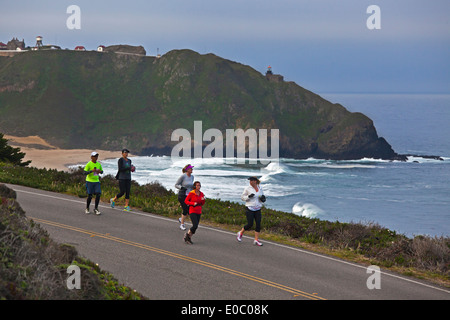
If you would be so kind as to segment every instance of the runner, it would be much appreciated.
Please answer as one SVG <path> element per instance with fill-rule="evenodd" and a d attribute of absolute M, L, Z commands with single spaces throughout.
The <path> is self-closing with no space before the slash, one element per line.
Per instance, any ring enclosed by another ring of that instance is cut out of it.
<path fill-rule="evenodd" d="M 264 245 L 259 241 L 259 237 L 261 225 L 261 213 L 262 203 L 266 201 L 266 198 L 260 185 L 260 181 L 255 177 L 249 177 L 248 180 L 250 180 L 250 185 L 245 188 L 241 196 L 241 199 L 246 202 L 246 211 L 247 223 L 237 234 L 237 241 L 242 242 L 242 237 L 244 232 L 249 230 L 253 225 L 253 221 L 257 222 L 256 223 L 255 230 L 255 236 L 254 245 L 260 246 Z"/>
<path fill-rule="evenodd" d="M 189 192 L 193 187 L 194 177 L 192 173 L 194 167 L 189 164 L 182 169 L 183 174 L 179 177 L 175 185 L 175 188 L 179 189 L 178 196 L 178 200 L 182 208 L 182 213 L 180 218 L 178 219 L 180 223 L 180 230 L 186 230 L 185 223 L 185 219 L 189 212 L 188 205 L 184 202 Z"/>
<path fill-rule="evenodd" d="M 86 188 L 88 196 L 86 206 L 85 213 L 87 214 L 91 213 L 89 209 L 92 198 L 94 194 L 96 195 L 95 202 L 94 212 L 96 215 L 100 215 L 100 211 L 98 210 L 98 206 L 100 201 L 101 191 L 100 181 L 99 178 L 99 174 L 103 174 L 103 170 L 101 164 L 97 162 L 99 154 L 96 152 L 91 152 L 91 160 L 86 165 L 84 169 L 84 173 L 86 176 Z"/>
<path fill-rule="evenodd" d="M 184 202 L 189 205 L 189 214 L 193 225 L 190 229 L 184 236 L 184 241 L 189 244 L 192 244 L 192 237 L 195 233 L 198 227 L 201 216 L 202 211 L 202 207 L 205 203 L 205 199 L 204 194 L 200 191 L 201 185 L 199 181 L 194 181 L 194 189 L 190 192 L 188 194 Z"/>
<path fill-rule="evenodd" d="M 122 157 L 118 161 L 118 172 L 115 178 L 119 180 L 119 193 L 115 197 L 110 199 L 110 204 L 113 209 L 115 207 L 115 203 L 117 199 L 121 197 L 125 194 L 125 204 L 124 211 L 131 211 L 129 206 L 129 202 L 131 187 L 131 172 L 135 172 L 135 168 L 132 164 L 131 159 L 128 159 L 129 149 L 122 149 Z"/>

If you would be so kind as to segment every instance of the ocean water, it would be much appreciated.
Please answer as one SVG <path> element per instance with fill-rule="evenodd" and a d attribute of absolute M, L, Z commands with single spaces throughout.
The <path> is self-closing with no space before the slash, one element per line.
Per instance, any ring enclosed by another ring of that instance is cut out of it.
<path fill-rule="evenodd" d="M 176 179 L 181 175 L 181 169 L 187 162 L 195 166 L 193 174 L 202 184 L 202 190 L 207 197 L 240 202 L 240 196 L 248 181 L 247 176 L 261 177 L 262 187 L 268 199 L 265 206 L 304 216 L 334 221 L 349 222 L 375 223 L 411 237 L 415 235 L 450 236 L 450 95 L 359 94 L 321 94 L 324 98 L 334 103 L 340 103 L 353 112 L 362 112 L 373 120 L 378 133 L 392 145 L 395 151 L 402 154 L 439 155 L 444 160 L 437 160 L 420 157 L 409 157 L 407 162 L 366 159 L 350 161 L 335 161 L 316 159 L 301 160 L 281 158 L 278 163 L 274 162 L 267 165 L 256 165 L 228 164 L 221 158 L 173 160 L 168 156 L 130 157 L 137 169 L 132 178 L 141 184 L 157 181 L 173 191 Z M 102 161 L 105 173 L 115 175 L 117 168 L 117 159 Z"/>

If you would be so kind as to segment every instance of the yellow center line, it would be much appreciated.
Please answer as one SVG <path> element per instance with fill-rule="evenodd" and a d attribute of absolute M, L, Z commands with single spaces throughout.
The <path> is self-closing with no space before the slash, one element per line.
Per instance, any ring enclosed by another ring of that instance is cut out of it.
<path fill-rule="evenodd" d="M 97 237 L 132 246 L 146 250 L 158 253 L 193 263 L 240 277 L 256 282 L 272 287 L 291 293 L 296 297 L 299 296 L 314 300 L 326 300 L 323 298 L 318 296 L 316 293 L 312 294 L 308 293 L 280 284 L 241 272 L 211 263 L 186 256 L 176 253 L 153 247 L 143 244 L 112 236 L 108 233 L 104 234 L 93 231 L 86 230 L 80 228 L 38 218 L 29 217 L 39 223 L 70 230 L 89 235 L 91 237 Z"/>

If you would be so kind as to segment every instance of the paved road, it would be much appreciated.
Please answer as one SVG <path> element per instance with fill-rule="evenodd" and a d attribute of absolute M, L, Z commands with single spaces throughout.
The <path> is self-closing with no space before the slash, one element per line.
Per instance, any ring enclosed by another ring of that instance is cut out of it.
<path fill-rule="evenodd" d="M 100 204 L 102 215 L 84 214 L 85 199 L 13 185 L 9 185 L 17 194 L 18 201 L 28 216 L 42 225 L 56 241 L 74 245 L 80 254 L 99 264 L 101 268 L 110 272 L 123 283 L 135 289 L 151 299 L 203 300 L 207 299 L 260 300 L 385 299 L 450 299 L 450 291 L 424 282 L 383 271 L 379 275 L 381 289 L 367 289 L 367 279 L 377 273 L 367 273 L 367 267 L 303 250 L 265 241 L 263 248 L 252 245 L 252 239 L 244 237 L 242 244 L 237 242 L 234 233 L 201 226 L 193 239 L 195 245 L 186 245 L 182 239 L 184 232 L 180 230 L 178 221 L 138 211 L 127 213 L 118 208 L 112 209 L 106 204 Z"/>

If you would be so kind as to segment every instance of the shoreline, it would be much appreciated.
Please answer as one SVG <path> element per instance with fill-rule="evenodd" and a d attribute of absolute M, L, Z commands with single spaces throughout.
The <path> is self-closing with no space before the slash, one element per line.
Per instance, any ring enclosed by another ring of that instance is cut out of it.
<path fill-rule="evenodd" d="M 30 167 L 35 167 L 41 169 L 54 169 L 69 172 L 69 166 L 71 166 L 82 163 L 86 163 L 90 161 L 90 155 L 92 151 L 95 151 L 99 153 L 99 161 L 118 158 L 121 157 L 121 151 L 91 150 L 89 149 L 61 149 L 51 145 L 43 139 L 38 136 L 19 137 L 8 135 L 4 135 L 4 138 L 8 140 L 8 144 L 12 147 L 16 147 L 20 148 L 20 152 L 26 153 L 23 161 L 31 160 Z"/>
<path fill-rule="evenodd" d="M 20 148 L 20 152 L 26 153 L 22 161 L 27 161 L 31 160 L 30 167 L 35 167 L 39 169 L 54 169 L 67 172 L 71 170 L 69 167 L 80 164 L 84 164 L 90 161 L 90 155 L 93 150 L 99 153 L 99 161 L 102 161 L 110 159 L 117 159 L 121 157 L 121 151 L 116 151 L 81 149 L 61 149 L 50 144 L 39 136 L 35 136 L 19 137 L 5 134 L 4 138 L 8 140 L 8 143 L 11 147 Z M 414 158 L 422 158 L 428 160 L 435 160 L 444 161 L 443 156 L 427 155 L 404 154 L 408 163 L 408 157 L 413 159 L 412 161 L 415 162 Z M 394 160 L 384 160 L 387 161 L 396 161 Z"/>

